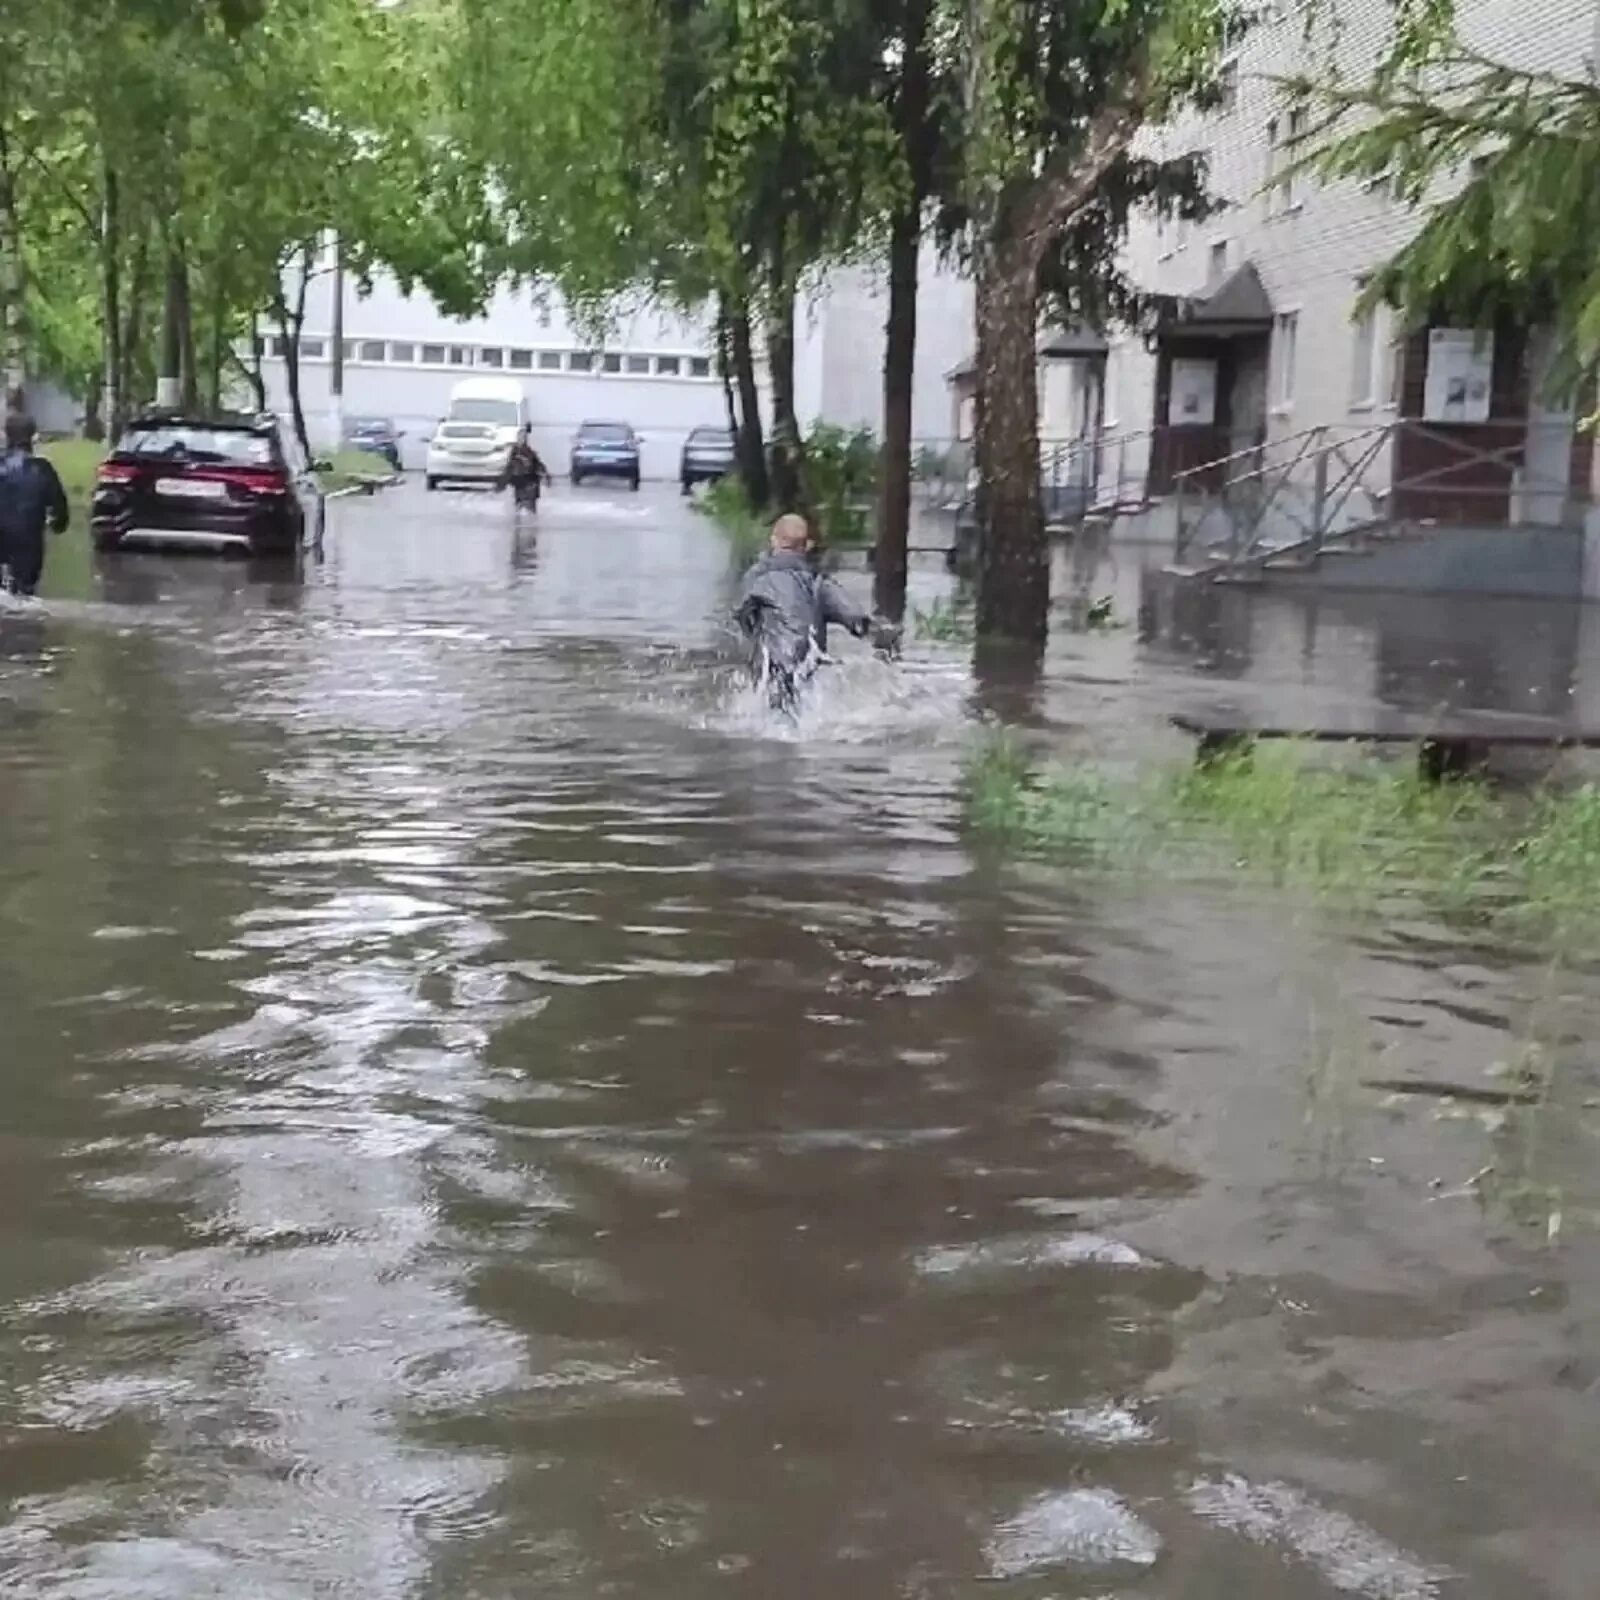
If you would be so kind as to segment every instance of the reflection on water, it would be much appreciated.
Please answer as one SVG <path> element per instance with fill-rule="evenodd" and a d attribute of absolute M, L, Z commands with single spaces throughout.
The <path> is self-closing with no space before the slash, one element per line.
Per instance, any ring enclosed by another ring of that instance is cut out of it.
<path fill-rule="evenodd" d="M 1109 594 L 1130 627 L 1059 629 L 1040 677 L 971 674 L 959 647 L 914 645 L 896 668 L 848 645 L 797 724 L 773 720 L 737 682 L 723 620 L 729 562 L 712 529 L 668 498 L 557 493 L 521 524 L 495 499 L 405 492 L 340 508 L 323 563 L 300 581 L 225 563 L 127 557 L 96 568 L 94 594 L 0 621 L 0 1005 L 7 1118 L 0 1132 L 1 1594 L 87 1597 L 660 1595 L 1277 1597 L 1589 1596 L 1596 1562 L 1596 1260 L 1584 1234 L 1551 1251 L 1466 1182 L 1503 1152 L 1479 1121 L 1388 1103 L 1360 1087 L 1367 1050 L 1446 1079 L 1481 1074 L 1527 1030 L 1541 976 L 1425 929 L 1338 930 L 1224 887 L 1085 884 L 1055 866 L 993 862 L 962 830 L 961 762 L 977 719 L 1012 694 L 1040 740 L 1098 755 L 1180 759 L 1165 713 L 1219 688 L 1313 705 L 1413 695 L 1577 707 L 1593 689 L 1588 615 L 1493 621 L 1268 596 L 1164 593 L 1138 550 L 1084 554 L 1062 593 Z M 1581 1102 L 1592 1000 L 1577 992 L 1548 1033 Z M 1519 1157 L 1577 1183 L 1585 1141 Z"/>

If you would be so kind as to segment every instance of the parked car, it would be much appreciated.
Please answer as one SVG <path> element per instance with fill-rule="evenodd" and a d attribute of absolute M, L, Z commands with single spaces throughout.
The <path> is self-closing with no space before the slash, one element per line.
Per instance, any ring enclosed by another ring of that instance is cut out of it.
<path fill-rule="evenodd" d="M 91 506 L 91 534 L 96 549 L 109 550 L 132 544 L 199 548 L 259 555 L 289 553 L 320 538 L 325 511 L 323 495 L 297 442 L 275 417 L 186 417 L 160 415 L 134 420 L 98 470 Z"/>
<path fill-rule="evenodd" d="M 344 428 L 345 442 L 353 449 L 373 454 L 383 459 L 392 471 L 398 473 L 401 469 L 399 442 L 403 435 L 396 427 L 393 419 L 381 417 L 359 417 L 346 419 Z"/>
<path fill-rule="evenodd" d="M 448 415 L 441 421 L 428 446 L 425 473 L 427 489 L 433 490 L 446 481 L 498 485 L 519 430 L 528 420 L 527 403 L 520 383 L 506 378 L 470 378 L 457 383 L 452 390 Z"/>
<path fill-rule="evenodd" d="M 685 442 L 681 456 L 680 477 L 683 494 L 688 495 L 697 483 L 717 481 L 731 472 L 736 464 L 734 436 L 730 429 L 706 426 L 693 429 Z"/>
<path fill-rule="evenodd" d="M 587 478 L 611 478 L 625 480 L 635 492 L 640 487 L 640 440 L 629 424 L 619 422 L 587 421 L 581 424 L 573 440 L 570 463 L 570 474 L 572 485 L 579 485 Z"/>

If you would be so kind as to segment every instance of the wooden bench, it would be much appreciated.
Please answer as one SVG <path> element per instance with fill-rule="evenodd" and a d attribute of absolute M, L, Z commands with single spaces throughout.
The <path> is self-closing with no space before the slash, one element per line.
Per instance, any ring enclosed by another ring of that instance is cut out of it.
<path fill-rule="evenodd" d="M 1176 713 L 1170 719 L 1173 726 L 1198 737 L 1198 759 L 1203 766 L 1237 754 L 1260 740 L 1291 739 L 1325 743 L 1404 744 L 1418 747 L 1420 773 L 1431 782 L 1482 771 L 1493 747 L 1516 747 L 1551 750 L 1565 748 L 1600 748 L 1600 729 L 1583 729 L 1553 718 L 1487 711 L 1419 713 L 1379 709 L 1372 712 L 1332 716 L 1302 723 L 1273 723 L 1245 713 L 1221 710 Z"/>

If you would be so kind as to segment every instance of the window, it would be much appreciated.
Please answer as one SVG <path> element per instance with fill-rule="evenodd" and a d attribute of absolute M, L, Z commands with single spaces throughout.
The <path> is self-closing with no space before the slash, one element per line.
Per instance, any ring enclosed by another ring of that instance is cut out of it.
<path fill-rule="evenodd" d="M 380 340 L 366 340 L 359 343 L 357 357 L 360 361 L 370 363 L 384 363 L 386 352 L 386 344 Z"/>
<path fill-rule="evenodd" d="M 1268 216 L 1283 215 L 1297 211 L 1302 203 L 1301 186 L 1304 179 L 1292 169 L 1307 154 L 1303 142 L 1306 131 L 1306 114 L 1304 110 L 1295 110 L 1268 123 L 1266 206 Z"/>
<path fill-rule="evenodd" d="M 446 358 L 444 345 L 436 344 L 422 344 L 421 349 L 421 360 L 423 364 L 432 365 L 444 365 Z"/>
<path fill-rule="evenodd" d="M 1295 389 L 1298 327 L 1298 312 L 1279 313 L 1275 318 L 1272 348 L 1274 370 L 1273 389 L 1274 406 L 1285 411 L 1292 407 Z"/>
<path fill-rule="evenodd" d="M 533 352 L 525 349 L 511 349 L 509 353 L 509 367 L 514 370 L 531 370 L 533 363 Z"/>
<path fill-rule="evenodd" d="M 1216 88 L 1217 96 L 1217 109 L 1224 113 L 1234 110 L 1237 103 L 1239 83 L 1239 64 L 1236 56 L 1222 62 L 1219 69 Z"/>
<path fill-rule="evenodd" d="M 449 361 L 451 366 L 464 366 L 469 364 L 470 354 L 469 350 L 463 346 L 450 346 L 449 351 Z"/>
<path fill-rule="evenodd" d="M 483 367 L 502 368 L 505 364 L 503 348 L 498 347 L 484 347 L 479 352 L 479 364 Z"/>
<path fill-rule="evenodd" d="M 521 420 L 518 406 L 509 401 L 484 398 L 480 399 L 457 399 L 452 403 L 449 419 L 453 422 L 469 422 L 486 423 L 505 428 L 515 428 Z"/>
<path fill-rule="evenodd" d="M 708 357 L 698 356 L 690 358 L 690 376 L 699 379 L 708 379 L 711 375 L 711 362 Z"/>
<path fill-rule="evenodd" d="M 394 363 L 410 363 L 416 360 L 415 346 L 409 342 L 391 342 L 389 349 L 389 360 Z"/>
<path fill-rule="evenodd" d="M 301 338 L 299 342 L 299 353 L 302 360 L 321 360 L 326 358 L 326 342 L 319 338 Z"/>
<path fill-rule="evenodd" d="M 538 358 L 538 368 L 542 371 L 559 371 L 562 366 L 562 356 L 560 351 L 539 351 Z"/>
<path fill-rule="evenodd" d="M 622 357 L 619 353 L 606 352 L 602 358 L 602 369 L 607 373 L 621 373 L 623 365 Z"/>
<path fill-rule="evenodd" d="M 568 371 L 587 373 L 593 369 L 593 354 L 585 351 L 575 351 L 568 354 Z"/>
<path fill-rule="evenodd" d="M 354 361 L 357 357 L 357 343 L 353 340 L 343 340 L 342 345 L 342 356 L 345 361 Z"/>
<path fill-rule="evenodd" d="M 1366 408 L 1376 404 L 1383 389 L 1380 356 L 1382 345 L 1379 335 L 1379 316 L 1377 308 L 1370 308 L 1352 318 L 1352 347 L 1350 403 L 1352 409 Z M 1356 290 L 1358 297 L 1366 287 L 1365 280 L 1357 280 Z"/>
<path fill-rule="evenodd" d="M 275 335 L 270 338 L 267 346 L 268 352 L 273 358 L 282 359 L 286 357 L 288 349 L 288 340 L 280 335 Z"/>
<path fill-rule="evenodd" d="M 656 372 L 658 376 L 676 377 L 680 375 L 681 367 L 680 357 L 675 356 L 658 356 L 656 360 Z"/>
<path fill-rule="evenodd" d="M 1214 284 L 1219 283 L 1226 275 L 1228 266 L 1229 242 L 1224 239 L 1213 241 L 1210 246 L 1208 264 L 1208 282 Z"/>
<path fill-rule="evenodd" d="M 634 375 L 648 374 L 651 369 L 650 357 L 638 355 L 628 355 L 625 361 L 625 368 L 628 373 Z"/>

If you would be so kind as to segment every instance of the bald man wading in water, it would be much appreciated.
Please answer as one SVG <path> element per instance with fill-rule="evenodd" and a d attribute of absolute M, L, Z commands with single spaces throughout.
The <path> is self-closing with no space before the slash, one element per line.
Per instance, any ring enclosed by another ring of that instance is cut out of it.
<path fill-rule="evenodd" d="M 809 558 L 812 541 L 809 526 L 803 517 L 791 514 L 780 517 L 771 530 L 769 551 L 746 572 L 735 617 L 752 649 L 752 671 L 767 684 L 774 706 L 792 710 L 798 686 L 810 677 L 826 651 L 828 626 L 835 623 L 862 639 L 873 630 L 870 616 L 854 604 L 835 580 L 817 571 Z"/>

